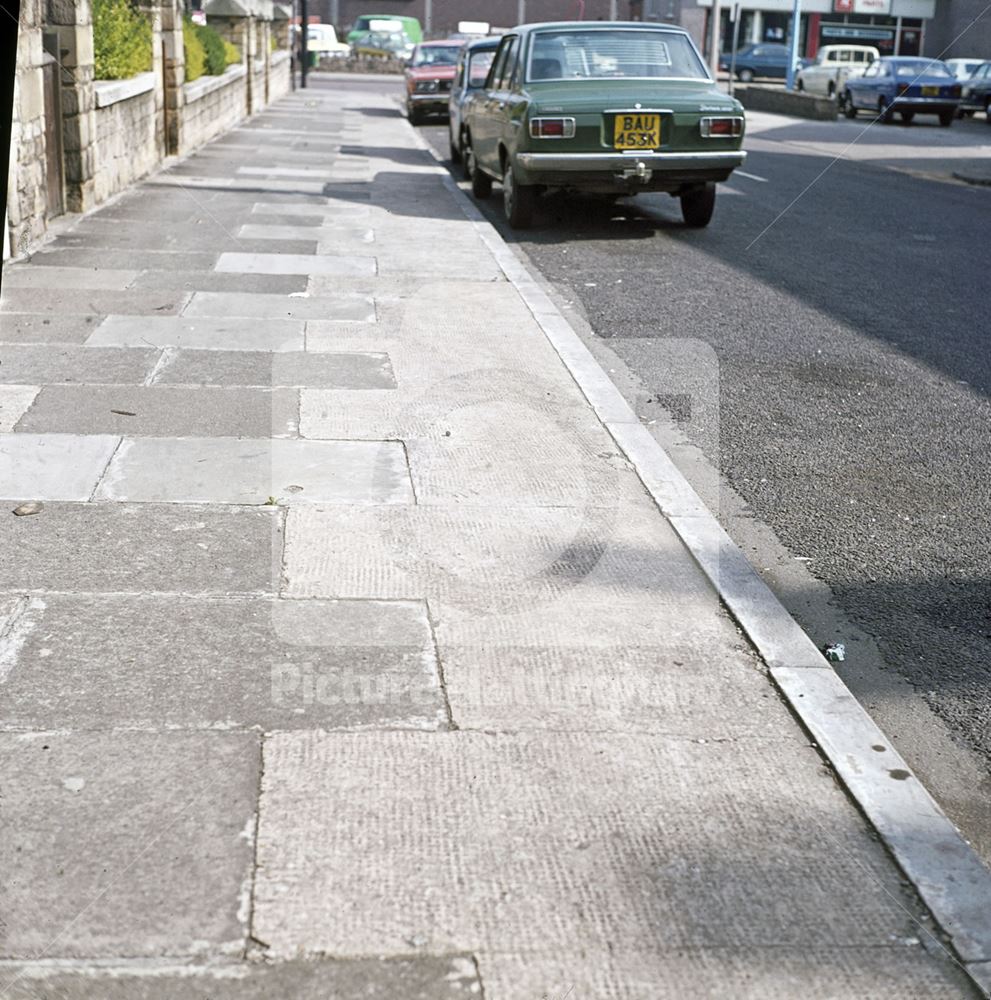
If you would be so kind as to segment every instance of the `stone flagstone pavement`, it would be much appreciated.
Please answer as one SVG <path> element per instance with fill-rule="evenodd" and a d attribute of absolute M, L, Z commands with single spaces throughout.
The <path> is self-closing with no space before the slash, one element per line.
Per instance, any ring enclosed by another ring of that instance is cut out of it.
<path fill-rule="evenodd" d="M 770 684 L 764 669 L 594 413 L 393 104 L 319 81 L 72 226 L 28 260 L 5 268 L 0 330 L 0 497 L 45 503 L 36 516 L 0 515 L 0 858 L 0 996 L 82 998 L 551 998 L 965 998 L 967 983 L 931 934 L 921 906 Z"/>

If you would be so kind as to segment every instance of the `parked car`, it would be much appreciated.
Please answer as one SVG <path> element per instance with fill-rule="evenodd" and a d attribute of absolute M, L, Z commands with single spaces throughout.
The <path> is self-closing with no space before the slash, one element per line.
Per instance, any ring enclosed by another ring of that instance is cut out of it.
<path fill-rule="evenodd" d="M 639 22 L 568 22 L 522 25 L 503 37 L 483 89 L 474 92 L 465 105 L 465 147 L 474 196 L 481 199 L 490 195 L 493 180 L 501 180 L 505 215 L 513 228 L 528 226 L 539 194 L 552 190 L 620 196 L 659 190 L 680 198 L 684 222 L 693 227 L 708 225 L 713 212 L 717 182 L 726 180 L 743 161 L 744 107 L 718 89 L 688 33 L 680 27 Z"/>
<path fill-rule="evenodd" d="M 406 107 L 408 118 L 412 124 L 419 124 L 427 114 L 447 114 L 449 97 L 456 68 L 464 43 L 456 40 L 423 42 L 416 46 L 406 70 Z"/>
<path fill-rule="evenodd" d="M 789 45 L 774 43 L 761 43 L 745 46 L 737 50 L 735 64 L 736 77 L 742 82 L 747 83 L 758 77 L 786 79 L 790 53 Z M 730 71 L 733 57 L 731 53 L 720 56 L 719 69 L 726 72 Z M 795 69 L 799 69 L 806 64 L 806 60 L 798 59 Z"/>
<path fill-rule="evenodd" d="M 885 57 L 871 64 L 860 77 L 848 78 L 844 95 L 844 108 L 847 118 L 855 118 L 858 110 L 867 110 L 878 115 L 882 122 L 890 124 L 896 111 L 907 125 L 917 113 L 938 115 L 941 126 L 950 127 L 957 113 L 962 88 L 947 66 L 941 62 L 918 57 Z"/>
<path fill-rule="evenodd" d="M 398 22 L 398 26 L 386 29 L 391 33 L 402 32 L 413 45 L 422 41 L 422 27 L 418 19 L 410 16 L 386 14 L 371 14 L 358 16 L 345 39 L 349 43 L 353 43 L 363 36 L 370 32 L 383 29 L 377 28 L 373 22 Z"/>
<path fill-rule="evenodd" d="M 966 80 L 961 83 L 961 93 L 960 110 L 964 113 L 971 114 L 976 111 L 985 111 L 986 119 L 991 125 L 991 62 L 985 62 Z"/>
<path fill-rule="evenodd" d="M 963 81 L 969 78 L 975 73 L 978 68 L 984 64 L 985 60 L 977 57 L 960 57 L 943 60 L 957 79 Z"/>
<path fill-rule="evenodd" d="M 830 97 L 836 97 L 845 93 L 845 82 L 849 77 L 862 74 L 869 64 L 881 57 L 878 49 L 870 46 L 850 45 L 826 45 L 819 50 L 814 62 L 803 67 L 797 75 L 796 85 L 798 90 Z"/>
<path fill-rule="evenodd" d="M 462 50 L 456 69 L 448 104 L 449 122 L 450 154 L 452 162 L 464 164 L 467 174 L 467 160 L 464 156 L 465 136 L 463 111 L 466 103 L 472 94 L 483 89 L 500 40 L 497 36 L 471 42 Z"/>
<path fill-rule="evenodd" d="M 314 53 L 319 57 L 341 58 L 349 56 L 351 49 L 349 45 L 338 40 L 334 25 L 320 23 L 307 25 L 307 49 L 309 53 Z"/>
<path fill-rule="evenodd" d="M 351 43 L 352 53 L 358 57 L 364 57 L 386 59 L 396 59 L 405 62 L 412 56 L 414 46 L 403 32 L 372 31 L 363 35 Z"/>

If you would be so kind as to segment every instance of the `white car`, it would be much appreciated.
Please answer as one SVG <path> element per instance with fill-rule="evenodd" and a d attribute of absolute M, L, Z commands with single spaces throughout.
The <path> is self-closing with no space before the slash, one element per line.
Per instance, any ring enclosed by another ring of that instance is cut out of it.
<path fill-rule="evenodd" d="M 818 51 L 815 62 L 801 69 L 798 74 L 796 86 L 801 91 L 833 97 L 844 93 L 844 84 L 849 77 L 861 75 L 871 63 L 880 57 L 879 49 L 871 46 L 839 44 L 824 46 Z"/>
<path fill-rule="evenodd" d="M 943 60 L 957 79 L 962 81 L 970 78 L 976 70 L 982 66 L 987 60 L 975 57 L 971 58 L 965 58 L 962 57 Z"/>
<path fill-rule="evenodd" d="M 310 53 L 317 53 L 320 57 L 341 58 L 350 56 L 350 46 L 338 40 L 334 26 L 330 24 L 315 23 L 307 25 L 307 48 Z"/>

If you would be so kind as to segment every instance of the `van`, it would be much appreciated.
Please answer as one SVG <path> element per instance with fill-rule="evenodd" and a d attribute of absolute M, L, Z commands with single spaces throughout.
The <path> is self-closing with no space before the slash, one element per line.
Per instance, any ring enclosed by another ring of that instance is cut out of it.
<path fill-rule="evenodd" d="M 384 21 L 399 22 L 402 31 L 412 43 L 419 43 L 423 37 L 422 27 L 418 19 L 413 17 L 389 14 L 358 15 L 347 36 L 347 41 L 351 43 L 373 30 L 372 22 Z"/>

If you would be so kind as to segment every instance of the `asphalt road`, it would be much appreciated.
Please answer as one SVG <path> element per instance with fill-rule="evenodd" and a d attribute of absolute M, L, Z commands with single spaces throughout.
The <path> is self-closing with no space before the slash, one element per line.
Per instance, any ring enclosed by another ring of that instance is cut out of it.
<path fill-rule="evenodd" d="M 623 201 L 613 208 L 559 196 L 548 200 L 531 231 L 514 235 L 502 222 L 499 186 L 482 210 L 555 288 L 563 305 L 585 320 L 617 382 L 650 426 L 672 414 L 680 431 L 719 470 L 730 488 L 720 503 L 726 525 L 816 641 L 845 641 L 848 657 L 840 671 L 986 859 L 991 859 L 991 665 L 991 536 L 989 246 L 991 189 L 933 180 L 985 155 L 991 132 L 982 117 L 947 130 L 926 124 L 867 127 L 869 121 L 787 124 L 784 120 L 755 115 L 746 167 L 722 190 L 711 227 L 699 232 L 682 226 L 677 201 L 661 194 Z M 447 132 L 444 124 L 420 129 L 435 149 L 446 156 Z M 853 159 L 833 159 L 854 138 Z"/>

